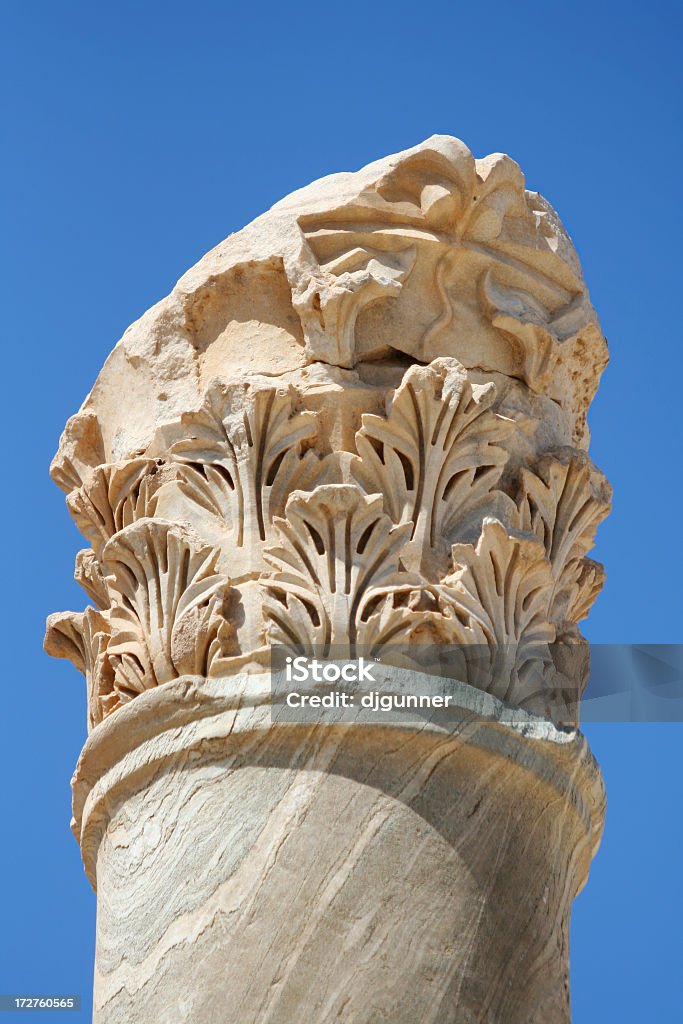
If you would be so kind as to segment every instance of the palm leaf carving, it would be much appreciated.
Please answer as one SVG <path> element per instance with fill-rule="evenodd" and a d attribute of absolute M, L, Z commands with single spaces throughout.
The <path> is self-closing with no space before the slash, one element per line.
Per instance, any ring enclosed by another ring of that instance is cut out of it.
<path fill-rule="evenodd" d="M 514 423 L 490 411 L 496 394 L 494 384 L 472 385 L 465 370 L 453 359 L 437 359 L 426 367 L 411 367 L 394 395 L 386 418 L 366 414 L 356 440 L 359 457 L 353 464 L 353 474 L 367 493 L 383 492 L 387 511 L 394 523 L 411 523 L 410 541 L 403 556 L 406 566 L 428 576 L 446 564 L 449 544 L 467 529 L 474 518 L 481 520 L 483 503 L 489 502 L 491 512 L 510 503 L 506 496 L 495 490 L 509 456 L 502 444 L 509 437 Z"/>

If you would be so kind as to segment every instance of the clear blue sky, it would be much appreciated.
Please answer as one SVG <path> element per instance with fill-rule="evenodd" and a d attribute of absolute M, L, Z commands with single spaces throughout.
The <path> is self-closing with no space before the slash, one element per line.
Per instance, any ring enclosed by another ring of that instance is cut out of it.
<path fill-rule="evenodd" d="M 126 326 L 170 290 L 181 273 L 211 247 L 290 191 L 328 172 L 355 168 L 437 132 L 459 135 L 478 156 L 504 150 L 520 162 L 529 183 L 555 204 L 580 253 L 591 293 L 611 345 L 612 359 L 590 417 L 594 459 L 615 485 L 614 512 L 600 533 L 596 556 L 607 564 L 608 583 L 587 625 L 591 641 L 681 643 L 681 259 L 681 6 L 675 2 L 433 2 L 272 4 L 209 2 L 4 0 L 1 5 L 4 89 L 3 136 L 3 400 L 5 431 L 4 666 L 2 799 L 0 992 L 81 992 L 86 1010 L 67 1019 L 89 1021 L 95 906 L 69 829 L 69 777 L 85 735 L 84 684 L 70 664 L 49 661 L 40 649 L 46 613 L 85 605 L 85 596 L 71 579 L 79 538 L 46 471 L 63 424 L 87 393 L 105 357 Z M 682 725 L 594 725 L 587 730 L 608 782 L 609 807 L 605 839 L 587 888 L 575 904 L 572 938 L 574 1024 L 658 1024 L 680 1018 Z"/>

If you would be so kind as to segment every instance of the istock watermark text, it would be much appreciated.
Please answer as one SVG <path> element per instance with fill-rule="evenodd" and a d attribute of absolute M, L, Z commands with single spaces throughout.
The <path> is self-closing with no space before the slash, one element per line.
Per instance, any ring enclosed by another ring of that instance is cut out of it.
<path fill-rule="evenodd" d="M 294 657 L 288 656 L 285 660 L 285 675 L 288 682 L 306 682 L 310 681 L 334 683 L 342 680 L 346 682 L 374 682 L 375 678 L 373 674 L 374 664 L 368 664 L 363 657 L 342 662 L 321 661 L 303 656 Z"/>

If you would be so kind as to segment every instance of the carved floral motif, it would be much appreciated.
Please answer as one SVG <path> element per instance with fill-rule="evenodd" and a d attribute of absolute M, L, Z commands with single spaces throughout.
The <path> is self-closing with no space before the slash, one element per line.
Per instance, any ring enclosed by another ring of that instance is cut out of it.
<path fill-rule="evenodd" d="M 97 557 L 108 540 L 116 533 L 137 520 L 153 513 L 151 498 L 153 483 L 152 471 L 156 468 L 153 460 L 141 458 L 117 464 L 103 465 L 92 471 L 81 487 L 71 492 L 67 497 L 67 506 L 78 528 L 90 543 Z"/>
<path fill-rule="evenodd" d="M 438 589 L 444 606 L 453 613 L 452 643 L 459 645 L 456 653 L 466 664 L 461 677 L 478 686 L 485 680 L 485 688 L 504 700 L 527 706 L 536 695 L 546 665 L 553 664 L 548 646 L 555 640 L 556 632 L 550 620 L 550 606 L 553 582 L 550 566 L 542 543 L 528 534 L 508 530 L 497 520 L 485 519 L 477 545 L 456 544 L 452 551 L 454 571 L 446 577 Z M 473 648 L 473 656 L 468 658 L 468 650 Z"/>
<path fill-rule="evenodd" d="M 227 580 L 215 571 L 217 552 L 211 549 L 198 547 L 175 525 L 158 520 L 142 520 L 122 531 L 109 541 L 103 552 L 106 585 L 110 597 L 112 638 L 107 652 L 115 671 L 117 690 L 130 696 L 184 674 L 208 674 L 212 661 L 231 630 L 219 612 Z"/>
<path fill-rule="evenodd" d="M 400 554 L 410 534 L 411 524 L 395 526 L 383 512 L 381 495 L 366 497 L 357 487 L 346 485 L 319 486 L 310 496 L 295 491 L 287 503 L 286 517 L 275 522 L 281 542 L 267 551 L 266 558 L 275 571 L 263 582 L 267 595 L 263 612 L 268 622 L 267 633 L 269 641 L 307 649 L 314 647 L 327 654 L 332 646 L 336 652 L 366 644 L 370 633 L 377 635 L 378 616 L 382 615 L 382 631 L 387 637 L 408 632 L 412 624 L 400 609 L 390 614 L 389 601 L 395 592 L 421 582 L 419 577 L 399 571 Z"/>
<path fill-rule="evenodd" d="M 114 687 L 114 670 L 107 656 L 107 649 L 111 634 L 108 616 L 88 607 L 84 613 L 61 612 L 48 617 L 45 645 L 46 652 L 54 657 L 67 658 L 85 676 L 87 685 L 88 726 L 90 730 L 121 703 Z"/>
<path fill-rule="evenodd" d="M 356 452 L 320 456 L 317 415 L 306 409 L 306 393 L 261 379 L 234 386 L 214 381 L 201 408 L 161 427 L 147 452 L 126 462 L 101 466 L 68 496 L 69 509 L 92 547 L 78 554 L 76 576 L 98 608 L 51 618 L 48 641 L 49 652 L 71 659 L 88 678 L 90 726 L 137 694 L 182 675 L 230 674 L 261 662 L 270 642 L 332 654 L 377 653 L 386 645 L 442 644 L 456 652 L 450 672 L 509 701 L 545 712 L 559 671 L 551 647 L 556 639 L 579 641 L 576 622 L 586 614 L 602 582 L 602 568 L 585 557 L 609 504 L 609 487 L 584 454 L 563 447 L 516 472 L 509 459 L 521 426 L 499 412 L 494 383 L 479 383 L 454 359 L 441 358 L 426 366 L 411 366 L 386 401 L 386 414 L 364 413 L 356 438 Z"/>
<path fill-rule="evenodd" d="M 517 500 L 519 528 L 535 535 L 544 546 L 552 571 L 553 579 L 550 602 L 554 621 L 568 620 L 575 623 L 585 617 L 604 580 L 602 567 L 584 557 L 592 547 L 597 527 L 609 512 L 611 491 L 605 479 L 584 454 L 565 449 L 541 459 L 534 473 L 523 468 L 520 475 L 520 486 Z"/>
<path fill-rule="evenodd" d="M 217 521 L 221 542 L 230 553 L 231 577 L 258 576 L 262 569 L 259 554 L 271 537 L 273 517 L 283 513 L 288 495 L 296 488 L 309 488 L 320 477 L 320 460 L 312 450 L 303 448 L 316 433 L 316 419 L 313 413 L 295 410 L 295 392 L 283 385 L 226 385 L 217 380 L 209 390 L 202 408 L 161 429 L 155 446 L 179 466 L 178 479 L 162 486 L 157 499 L 162 513 L 170 501 L 174 513 L 173 494 L 178 491 L 191 503 L 184 511 L 191 523 L 204 512 Z"/>
<path fill-rule="evenodd" d="M 120 530 L 106 544 L 101 554 L 107 609 L 101 612 L 89 607 L 84 613 L 61 613 L 49 619 L 46 646 L 49 654 L 67 658 L 86 675 L 89 697 L 89 719 L 92 727 L 108 713 L 145 690 L 184 675 L 209 675 L 214 661 L 230 647 L 234 630 L 221 612 L 228 581 L 214 570 L 218 552 L 202 546 L 184 529 L 158 519 L 142 519 Z"/>
<path fill-rule="evenodd" d="M 353 473 L 367 494 L 379 490 L 385 497 L 385 508 L 395 523 L 411 523 L 410 537 L 402 557 L 405 565 L 432 577 L 447 566 L 448 549 L 458 532 L 465 534 L 473 522 L 481 522 L 483 506 L 489 514 L 510 500 L 500 491 L 495 492 L 509 455 L 504 446 L 515 424 L 490 410 L 497 394 L 494 384 L 472 385 L 465 370 L 455 360 L 440 359 L 425 367 L 410 368 L 392 398 L 386 418 L 366 414 L 356 440 L 359 457 L 353 464 Z"/>

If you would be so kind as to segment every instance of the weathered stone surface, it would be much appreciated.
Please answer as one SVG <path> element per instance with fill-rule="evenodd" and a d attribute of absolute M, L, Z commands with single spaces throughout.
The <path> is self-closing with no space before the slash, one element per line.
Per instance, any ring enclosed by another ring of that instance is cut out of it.
<path fill-rule="evenodd" d="M 90 736 L 75 778 L 75 830 L 99 898 L 95 1020 L 289 1022 L 515 1022 L 568 1021 L 566 928 L 571 900 L 584 879 L 600 832 L 603 797 L 598 774 L 577 731 L 565 729 L 586 670 L 579 624 L 602 585 L 602 567 L 586 557 L 611 499 L 609 485 L 587 456 L 586 411 L 606 361 L 606 346 L 569 239 L 545 199 L 526 190 L 518 165 L 500 154 L 477 161 L 457 139 L 440 136 L 353 173 L 333 175 L 293 194 L 207 255 L 117 344 L 80 412 L 69 421 L 51 470 L 89 547 L 77 555 L 76 574 L 94 607 L 50 617 L 46 644 L 51 654 L 71 659 L 87 679 Z M 371 730 L 359 724 L 298 730 L 269 718 L 264 672 L 274 642 L 317 653 L 457 648 L 458 700 L 483 722 L 443 731 L 409 726 Z"/>
<path fill-rule="evenodd" d="M 568 928 L 570 901 L 583 883 L 600 836 L 604 800 L 600 775 L 580 734 L 559 731 L 541 720 L 505 720 L 504 709 L 493 697 L 485 706 L 471 687 L 461 690 L 463 718 L 454 729 L 272 726 L 267 676 L 251 675 L 225 680 L 182 679 L 145 694 L 95 730 L 86 745 L 74 779 L 75 826 L 89 876 L 99 889 L 95 1020 L 149 1024 L 159 1021 L 373 1022 L 378 1020 L 539 1024 L 568 1021 Z"/>
<path fill-rule="evenodd" d="M 93 466 L 130 457 L 149 445 L 155 425 L 200 405 L 205 388 L 215 375 L 237 380 L 250 373 L 301 378 L 303 368 L 314 362 L 350 368 L 398 353 L 424 363 L 442 355 L 455 358 L 467 368 L 502 373 L 525 382 L 533 393 L 547 395 L 561 406 L 571 433 L 581 443 L 585 436 L 585 413 L 607 359 L 605 343 L 583 282 L 576 254 L 554 211 L 539 194 L 525 191 L 523 174 L 513 160 L 498 153 L 477 162 L 458 139 L 435 136 L 411 150 L 380 160 L 356 173 L 333 174 L 294 193 L 213 250 L 180 280 L 173 292 L 128 329 L 107 362 L 82 410 L 68 425 L 53 472 L 59 484 L 69 490 Z"/>

